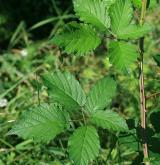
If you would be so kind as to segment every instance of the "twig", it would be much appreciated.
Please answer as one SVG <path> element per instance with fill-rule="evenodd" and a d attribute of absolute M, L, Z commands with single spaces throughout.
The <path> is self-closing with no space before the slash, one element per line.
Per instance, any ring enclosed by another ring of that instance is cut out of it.
<path fill-rule="evenodd" d="M 160 92 L 156 93 L 154 93 L 146 97 L 146 100 L 153 98 L 155 98 L 159 96 L 160 96 Z"/>
<path fill-rule="evenodd" d="M 140 41 L 139 43 L 141 59 L 140 62 L 140 76 L 139 80 L 140 92 L 141 110 L 141 123 L 142 135 L 143 149 L 144 159 L 146 159 L 147 160 L 149 156 L 148 155 L 148 147 L 147 143 L 146 126 L 146 101 L 144 85 L 144 73 L 143 69 L 144 55 L 144 37 L 142 37 L 141 39 L 140 37 Z M 147 0 L 142 0 L 142 7 L 140 21 L 140 22 L 141 27 L 144 23 L 145 15 L 146 14 Z M 146 160 L 145 165 L 149 165 L 149 162 L 147 161 Z"/>

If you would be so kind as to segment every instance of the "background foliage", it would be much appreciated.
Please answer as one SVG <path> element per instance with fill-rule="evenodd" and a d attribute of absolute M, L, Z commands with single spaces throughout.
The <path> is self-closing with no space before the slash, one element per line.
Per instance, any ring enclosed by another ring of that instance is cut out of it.
<path fill-rule="evenodd" d="M 112 104 L 113 110 L 123 115 L 128 121 L 131 130 L 131 134 L 125 135 L 118 139 L 118 144 L 116 135 L 108 135 L 108 131 L 100 130 L 101 138 L 101 144 L 104 148 L 100 151 L 100 155 L 94 164 L 105 164 L 107 158 L 108 165 L 117 164 L 138 164 L 142 161 L 142 155 L 140 152 L 140 146 L 134 132 L 138 131 L 139 107 L 138 71 L 134 65 L 134 72 L 125 75 L 117 73 L 109 62 L 107 53 L 109 41 L 104 38 L 104 43 L 96 50 L 95 55 L 83 57 L 68 56 L 48 41 L 63 28 L 66 22 L 75 20 L 72 2 L 59 0 L 37 1 L 26 0 L 20 1 L 16 0 L 4 1 L 0 0 L 0 90 L 0 165 L 8 164 L 51 164 L 55 165 L 64 164 L 70 164 L 66 150 L 68 132 L 60 137 L 59 136 L 53 141 L 46 145 L 33 142 L 32 140 L 23 140 L 15 136 L 8 136 L 7 133 L 10 129 L 13 123 L 23 111 L 34 105 L 48 101 L 48 97 L 45 89 L 42 85 L 40 76 L 44 73 L 53 71 L 58 69 L 67 70 L 74 74 L 87 93 L 90 89 L 91 85 L 105 75 L 116 76 L 118 87 L 117 95 L 114 99 Z M 145 87 L 147 92 L 147 96 L 160 90 L 160 80 L 159 76 L 160 72 L 160 39 L 160 20 L 159 18 L 160 6 L 153 3 L 148 12 L 147 17 L 147 21 L 153 25 L 153 32 L 145 38 Z M 159 158 L 160 150 L 160 124 L 159 120 L 160 114 L 160 110 L 159 97 L 155 97 L 147 101 L 149 127 L 148 130 L 150 155 L 153 157 L 153 164 L 160 162 L 156 157 Z M 135 20 L 138 13 L 138 9 L 135 12 Z"/>

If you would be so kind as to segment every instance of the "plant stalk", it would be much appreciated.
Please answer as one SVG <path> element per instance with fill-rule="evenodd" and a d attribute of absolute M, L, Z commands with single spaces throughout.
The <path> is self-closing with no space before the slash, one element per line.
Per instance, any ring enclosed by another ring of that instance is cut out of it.
<path fill-rule="evenodd" d="M 144 160 L 146 160 L 145 163 L 145 165 L 149 165 L 150 163 L 148 161 L 149 156 L 148 153 L 147 135 L 146 130 L 146 101 L 144 85 L 144 71 L 143 67 L 144 63 L 144 37 L 143 37 L 139 39 L 141 40 L 140 41 L 139 43 L 141 59 L 140 62 L 140 75 L 139 80 L 140 94 L 141 110 L 141 122 L 142 136 L 143 150 Z M 146 12 L 147 4 L 147 0 L 142 0 L 142 6 L 140 20 L 140 25 L 141 27 L 144 23 L 145 16 Z"/>

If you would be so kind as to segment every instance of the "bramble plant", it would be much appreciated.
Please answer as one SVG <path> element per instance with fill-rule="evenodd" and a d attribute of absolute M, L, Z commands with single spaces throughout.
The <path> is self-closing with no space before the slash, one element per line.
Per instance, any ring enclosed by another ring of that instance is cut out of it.
<path fill-rule="evenodd" d="M 68 151 L 70 159 L 74 162 L 75 165 L 87 165 L 95 160 L 99 153 L 100 149 L 100 139 L 98 133 L 99 128 L 106 129 L 117 134 L 120 132 L 129 132 L 129 130 L 125 120 L 117 113 L 112 110 L 110 105 L 116 93 L 116 81 L 112 78 L 107 76 L 97 82 L 86 96 L 80 84 L 70 73 L 58 71 L 51 74 L 44 75 L 42 79 L 47 88 L 51 104 L 42 104 L 23 113 L 21 117 L 13 127 L 9 134 L 15 134 L 20 136 L 25 139 L 28 138 L 32 138 L 36 141 L 48 142 L 56 137 L 57 135 L 69 130 L 73 132 L 68 141 Z M 149 161 L 148 151 L 146 139 L 146 114 L 143 71 L 144 36 L 149 33 L 152 29 L 150 25 L 144 23 L 145 16 L 147 5 L 147 0 L 142 0 L 142 6 L 139 1 L 133 0 L 73 0 L 75 13 L 79 20 L 78 22 L 69 22 L 60 33 L 54 37 L 52 42 L 63 49 L 65 53 L 79 55 L 85 55 L 90 53 L 96 49 L 100 45 L 103 38 L 109 38 L 109 61 L 117 71 L 125 74 L 129 74 L 134 69 L 133 65 L 139 58 L 140 68 L 140 87 L 141 109 L 141 123 L 142 135 L 141 137 L 143 145 L 144 159 L 145 164 L 148 165 Z M 141 8 L 141 14 L 139 22 L 133 19 L 134 13 L 134 7 L 136 7 Z M 134 41 L 140 39 L 139 49 L 136 45 Z"/>
<path fill-rule="evenodd" d="M 73 76 L 68 73 L 56 72 L 57 73 L 45 75 L 43 78 L 45 84 L 48 88 L 52 100 L 60 104 L 41 105 L 33 109 L 28 111 L 23 114 L 21 119 L 15 125 L 9 133 L 12 134 L 16 134 L 24 138 L 34 138 L 35 141 L 39 141 L 48 142 L 54 138 L 57 135 L 63 132 L 71 127 L 69 126 L 78 121 L 81 122 L 81 126 L 74 131 L 68 142 L 68 151 L 70 155 L 71 160 L 73 160 L 75 164 L 88 164 L 90 161 L 95 159 L 99 152 L 100 146 L 99 138 L 97 131 L 98 127 L 99 127 L 113 131 L 127 131 L 128 129 L 127 125 L 124 119 L 116 113 L 110 110 L 104 110 L 110 103 L 112 98 L 115 94 L 116 90 L 116 84 L 114 80 L 110 77 L 106 77 L 96 83 L 93 87 L 89 93 L 87 98 L 79 83 Z M 75 115 L 79 114 L 77 119 Z"/>

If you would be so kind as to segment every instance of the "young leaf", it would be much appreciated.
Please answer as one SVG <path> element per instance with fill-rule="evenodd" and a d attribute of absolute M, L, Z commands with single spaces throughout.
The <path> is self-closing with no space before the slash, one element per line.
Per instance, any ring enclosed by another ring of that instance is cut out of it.
<path fill-rule="evenodd" d="M 67 26 L 62 33 L 58 35 L 53 38 L 53 42 L 57 45 L 61 47 L 64 47 L 66 53 L 67 52 L 68 54 L 73 53 L 74 53 L 78 55 L 82 55 L 88 53 L 92 51 L 99 45 L 101 41 L 99 37 L 92 27 L 88 25 L 83 24 L 71 23 L 67 25 Z"/>
<path fill-rule="evenodd" d="M 77 165 L 87 165 L 92 161 L 95 159 L 99 152 L 100 146 L 99 138 L 97 132 L 95 128 L 90 126 L 83 126 L 79 128 L 78 128 L 70 138 L 69 141 L 68 145 L 69 149 L 69 154 L 72 161 L 73 159 L 74 164 Z"/>
<path fill-rule="evenodd" d="M 108 110 L 104 111 L 98 111 L 93 114 L 90 120 L 94 125 L 95 123 L 98 127 L 102 127 L 103 129 L 107 129 L 113 131 L 127 131 L 128 129 L 128 127 L 125 120 L 115 112 Z"/>
<path fill-rule="evenodd" d="M 46 105 L 42 105 L 30 110 L 24 112 L 21 117 L 9 132 L 9 134 L 15 134 L 25 139 L 28 138 L 34 138 L 35 141 L 39 141 L 48 142 L 52 139 L 54 139 L 56 135 L 60 133 L 64 130 L 67 125 L 67 121 L 66 121 L 68 114 L 65 112 L 59 107 L 54 105 L 47 106 L 49 105 L 44 104 Z"/>
<path fill-rule="evenodd" d="M 103 110 L 110 102 L 112 98 L 115 94 L 116 90 L 116 85 L 115 81 L 112 78 L 106 77 L 100 80 L 94 85 L 89 93 L 89 94 L 86 101 L 85 108 L 85 109 L 91 113 L 92 113 L 98 110 Z"/>
<path fill-rule="evenodd" d="M 74 8 L 76 13 L 80 18 L 83 21 L 87 23 L 89 23 L 97 27 L 101 30 L 105 30 L 105 29 L 109 28 L 110 24 L 110 18 L 108 14 L 107 8 L 105 2 L 101 0 L 74 0 Z"/>
<path fill-rule="evenodd" d="M 114 41 L 110 43 L 109 48 L 109 59 L 111 63 L 115 66 L 115 68 L 121 71 L 125 71 L 124 72 L 128 71 L 130 66 L 135 62 L 138 56 L 137 50 L 135 45 L 129 44 L 125 42 L 120 42 Z"/>
<path fill-rule="evenodd" d="M 118 34 L 117 32 L 117 38 L 120 39 L 137 39 L 144 36 L 145 35 L 150 32 L 152 28 L 150 28 L 152 27 L 148 25 L 138 26 L 134 25 L 130 25 L 124 28 L 120 31 L 119 32 Z"/>
<path fill-rule="evenodd" d="M 48 87 L 50 96 L 52 100 L 58 102 L 63 105 L 69 110 L 76 110 L 78 109 L 85 104 L 86 98 L 86 97 L 78 81 L 69 73 L 63 73 L 59 71 L 52 74 L 48 74 L 43 77 L 44 81 L 44 84 Z"/>
<path fill-rule="evenodd" d="M 130 23 L 133 15 L 133 11 L 132 6 L 130 0 L 117 0 L 114 4 L 110 9 L 111 23 L 111 28 L 112 32 L 116 35 L 120 33 L 122 30 L 123 32 L 123 28 L 127 27 Z"/>

